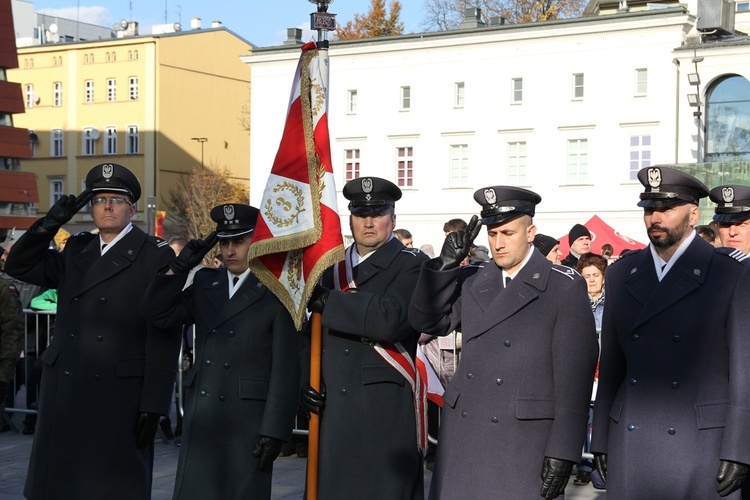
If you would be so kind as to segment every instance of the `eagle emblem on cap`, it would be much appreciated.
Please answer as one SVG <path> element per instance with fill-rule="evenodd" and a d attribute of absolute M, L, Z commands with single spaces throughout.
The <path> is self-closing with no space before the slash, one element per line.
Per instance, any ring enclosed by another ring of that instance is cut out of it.
<path fill-rule="evenodd" d="M 229 221 L 233 220 L 235 217 L 235 210 L 234 205 L 224 205 L 223 209 L 224 215 L 226 220 Z"/>
<path fill-rule="evenodd" d="M 494 189 L 490 188 L 484 190 L 484 195 L 485 199 L 488 204 L 493 205 L 497 202 L 497 197 Z"/>
<path fill-rule="evenodd" d="M 102 167 L 102 175 L 105 179 L 109 180 L 113 175 L 114 170 L 114 166 L 111 164 L 103 164 Z"/>
<path fill-rule="evenodd" d="M 363 178 L 361 182 L 361 186 L 364 193 L 371 193 L 373 189 L 373 182 L 371 178 Z"/>
<path fill-rule="evenodd" d="M 648 173 L 647 171 L 648 177 L 648 182 L 651 187 L 655 189 L 659 188 L 662 182 L 661 172 L 659 168 L 649 168 Z"/>
<path fill-rule="evenodd" d="M 724 187 L 722 190 L 722 198 L 725 203 L 732 203 L 734 200 L 734 191 L 732 187 Z"/>

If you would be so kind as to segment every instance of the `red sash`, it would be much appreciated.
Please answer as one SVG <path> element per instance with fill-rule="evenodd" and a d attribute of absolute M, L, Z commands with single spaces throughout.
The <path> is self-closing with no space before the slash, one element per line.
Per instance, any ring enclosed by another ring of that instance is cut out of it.
<path fill-rule="evenodd" d="M 406 350 L 401 343 L 375 342 L 372 346 L 378 354 L 404 377 L 411 387 L 414 397 L 414 404 L 417 432 L 417 446 L 423 457 L 427 451 L 427 375 L 426 368 L 422 360 L 417 358 L 416 362 Z M 336 290 L 344 291 L 357 288 L 353 275 L 353 261 L 354 243 L 346 249 L 345 264 L 336 263 L 333 268 Z"/>

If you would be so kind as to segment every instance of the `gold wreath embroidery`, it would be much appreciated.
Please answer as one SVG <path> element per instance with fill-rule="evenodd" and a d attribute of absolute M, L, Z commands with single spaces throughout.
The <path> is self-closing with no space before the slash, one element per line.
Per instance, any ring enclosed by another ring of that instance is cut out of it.
<path fill-rule="evenodd" d="M 289 288 L 294 290 L 294 295 L 300 294 L 300 284 L 302 277 L 302 252 L 298 250 L 290 252 L 289 265 L 287 272 L 287 281 Z"/>
<path fill-rule="evenodd" d="M 268 220 L 278 227 L 286 227 L 290 226 L 294 223 L 299 223 L 299 215 L 306 210 L 304 207 L 305 197 L 302 189 L 287 181 L 274 186 L 273 193 L 278 193 L 282 191 L 289 191 L 296 200 L 296 206 L 292 209 L 292 203 L 288 201 L 283 197 L 278 197 L 275 202 L 268 198 L 264 207 L 264 214 Z M 274 214 L 273 209 L 274 203 L 278 206 L 282 206 L 285 212 L 292 212 L 289 217 L 283 218 Z"/>

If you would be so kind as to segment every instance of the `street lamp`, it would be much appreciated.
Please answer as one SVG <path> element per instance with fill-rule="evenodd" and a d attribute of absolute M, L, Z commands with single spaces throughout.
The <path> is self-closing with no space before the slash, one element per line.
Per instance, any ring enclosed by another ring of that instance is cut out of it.
<path fill-rule="evenodd" d="M 700 95 L 700 87 L 701 81 L 698 69 L 698 63 L 703 61 L 705 57 L 698 57 L 694 48 L 694 56 L 691 61 L 694 65 L 694 73 L 688 73 L 688 80 L 690 85 L 695 87 L 696 93 L 689 93 L 687 96 L 690 106 L 696 108 L 692 115 L 696 118 L 697 128 L 697 138 L 696 157 L 697 163 L 701 163 L 702 157 L 701 151 L 702 149 L 702 136 L 704 132 L 702 122 L 702 117 Z"/>
<path fill-rule="evenodd" d="M 192 137 L 191 140 L 199 142 L 201 146 L 201 167 L 204 167 L 204 143 L 208 141 L 208 139 L 204 137 Z"/>

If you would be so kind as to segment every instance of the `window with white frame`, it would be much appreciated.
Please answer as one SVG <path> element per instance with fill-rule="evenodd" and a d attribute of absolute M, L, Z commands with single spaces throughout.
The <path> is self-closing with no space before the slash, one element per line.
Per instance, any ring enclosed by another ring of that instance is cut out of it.
<path fill-rule="evenodd" d="M 577 73 L 573 75 L 573 100 L 582 100 L 584 96 L 584 77 L 583 73 Z"/>
<path fill-rule="evenodd" d="M 61 107 L 62 105 L 63 94 L 62 93 L 62 82 L 54 82 L 53 87 L 53 106 L 57 107 Z"/>
<path fill-rule="evenodd" d="M 357 90 L 347 90 L 347 114 L 357 114 Z"/>
<path fill-rule="evenodd" d="M 139 90 L 138 81 L 138 77 L 129 77 L 129 101 L 137 101 L 138 99 Z"/>
<path fill-rule="evenodd" d="M 511 91 L 512 89 L 511 102 L 513 104 L 518 104 L 522 103 L 523 99 L 523 78 L 513 78 L 512 80 Z"/>
<path fill-rule="evenodd" d="M 647 75 L 648 77 L 647 70 L 648 69 L 642 68 L 635 70 L 635 96 L 647 96 L 647 84 L 648 82 Z"/>
<path fill-rule="evenodd" d="M 35 101 L 34 84 L 25 84 L 25 100 L 26 108 L 33 108 Z"/>
<path fill-rule="evenodd" d="M 413 147 L 399 147 L 397 150 L 397 182 L 399 187 L 413 187 Z"/>
<path fill-rule="evenodd" d="M 50 134 L 50 157 L 63 157 L 63 130 L 59 128 L 55 129 L 51 129 Z"/>
<path fill-rule="evenodd" d="M 507 145 L 507 163 L 506 180 L 508 184 L 515 185 L 521 185 L 526 184 L 526 142 L 509 142 Z"/>
<path fill-rule="evenodd" d="M 736 11 L 739 12 L 745 12 L 750 11 L 750 2 L 740 1 L 739 0 L 736 4 Z"/>
<path fill-rule="evenodd" d="M 139 127 L 136 125 L 127 125 L 126 142 L 126 154 L 140 154 L 140 144 Z"/>
<path fill-rule="evenodd" d="M 90 156 L 95 154 L 95 148 L 96 134 L 95 129 L 91 127 L 83 128 L 82 141 L 82 155 L 86 156 Z"/>
<path fill-rule="evenodd" d="M 588 179 L 587 175 L 588 167 L 587 139 L 574 139 L 568 140 L 567 155 L 567 184 L 582 184 L 586 183 Z"/>
<path fill-rule="evenodd" d="M 464 82 L 456 82 L 454 86 L 454 107 L 463 107 L 465 102 L 465 86 Z"/>
<path fill-rule="evenodd" d="M 409 111 L 411 102 L 410 99 L 410 86 L 402 86 L 400 89 L 400 111 Z"/>
<path fill-rule="evenodd" d="M 116 78 L 108 78 L 107 81 L 107 102 L 116 102 Z"/>
<path fill-rule="evenodd" d="M 94 81 L 92 80 L 85 80 L 85 103 L 93 103 L 94 101 Z"/>
<path fill-rule="evenodd" d="M 60 199 L 63 194 L 64 184 L 63 179 L 54 178 L 49 180 L 50 196 L 50 207 L 56 203 Z"/>
<path fill-rule="evenodd" d="M 344 161 L 345 169 L 345 182 L 358 178 L 360 174 L 360 149 L 348 149 L 344 150 L 345 162 Z"/>
<path fill-rule="evenodd" d="M 105 128 L 105 148 L 104 155 L 113 155 L 117 154 L 117 130 L 115 126 L 109 126 Z"/>
<path fill-rule="evenodd" d="M 468 187 L 469 183 L 469 150 L 467 144 L 450 145 L 450 177 L 449 181 L 450 187 Z"/>
<path fill-rule="evenodd" d="M 637 181 L 637 172 L 643 168 L 651 166 L 651 136 L 649 135 L 630 136 L 629 159 L 629 179 L 632 181 Z"/>

